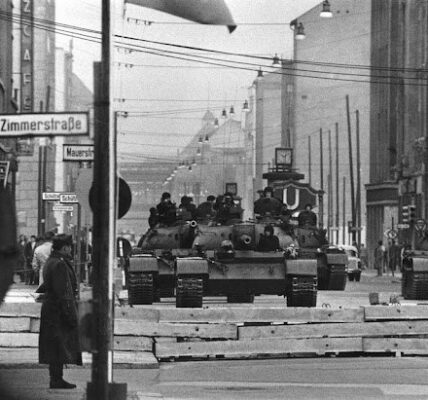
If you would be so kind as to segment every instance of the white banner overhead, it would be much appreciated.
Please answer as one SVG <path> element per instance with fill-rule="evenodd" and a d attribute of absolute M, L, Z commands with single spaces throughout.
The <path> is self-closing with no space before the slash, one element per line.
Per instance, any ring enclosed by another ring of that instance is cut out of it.
<path fill-rule="evenodd" d="M 16 114 L 0 115 L 0 138 L 5 137 L 47 136 L 72 136 L 89 135 L 88 112 L 74 112 L 72 113 L 43 113 L 21 114 Z"/>

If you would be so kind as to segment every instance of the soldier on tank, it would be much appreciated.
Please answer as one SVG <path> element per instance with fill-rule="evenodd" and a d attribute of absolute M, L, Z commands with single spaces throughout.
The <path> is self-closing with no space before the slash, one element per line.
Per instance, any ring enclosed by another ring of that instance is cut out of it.
<path fill-rule="evenodd" d="M 255 214 L 262 216 L 278 216 L 280 213 L 282 207 L 282 203 L 277 199 L 273 195 L 273 187 L 266 187 L 264 190 L 264 197 L 258 200 L 254 205 L 254 210 Z"/>
<path fill-rule="evenodd" d="M 170 193 L 164 192 L 162 195 L 160 203 L 156 206 L 158 214 L 159 219 L 159 223 L 163 225 L 169 226 L 173 225 L 176 221 L 176 207 L 175 203 L 172 203 Z"/>
<path fill-rule="evenodd" d="M 196 219 L 200 221 L 203 220 L 209 220 L 214 218 L 216 213 L 214 206 L 216 198 L 215 196 L 211 195 L 207 196 L 207 200 L 199 205 L 196 210 Z"/>
<path fill-rule="evenodd" d="M 316 214 L 312 211 L 312 205 L 308 203 L 308 204 L 305 205 L 305 210 L 299 213 L 298 220 L 298 225 L 301 227 L 316 227 L 317 223 L 317 218 Z"/>
<path fill-rule="evenodd" d="M 225 225 L 232 224 L 241 221 L 242 217 L 243 210 L 239 205 L 235 204 L 233 200 L 233 195 L 227 191 L 223 197 L 223 202 L 219 206 L 216 217 L 216 222 L 221 223 L 219 224 Z"/>
<path fill-rule="evenodd" d="M 268 252 L 269 251 L 276 251 L 280 249 L 280 245 L 278 236 L 274 235 L 274 230 L 272 226 L 271 225 L 267 225 L 264 229 L 264 234 L 261 234 L 261 235 L 257 248 L 258 251 Z"/>
<path fill-rule="evenodd" d="M 183 221 L 190 221 L 194 219 L 196 215 L 196 208 L 194 204 L 192 202 L 192 198 L 186 195 L 181 198 L 181 202 L 178 208 L 177 213 L 177 217 Z"/>

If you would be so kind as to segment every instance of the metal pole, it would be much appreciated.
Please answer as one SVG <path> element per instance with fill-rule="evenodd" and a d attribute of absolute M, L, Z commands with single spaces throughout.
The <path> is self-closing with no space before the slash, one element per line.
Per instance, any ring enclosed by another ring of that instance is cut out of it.
<path fill-rule="evenodd" d="M 328 185 L 328 225 L 329 229 L 328 232 L 329 236 L 328 236 L 330 241 L 331 239 L 330 229 L 333 225 L 333 198 L 332 177 L 332 147 L 331 134 L 331 130 L 329 130 L 328 133 L 328 137 L 329 159 L 329 164 Z"/>
<path fill-rule="evenodd" d="M 343 227 L 342 234 L 342 239 L 343 243 L 341 244 L 346 244 L 346 198 L 346 178 L 344 175 L 343 180 L 343 186 L 342 205 L 342 229 Z"/>
<path fill-rule="evenodd" d="M 311 136 L 308 136 L 308 173 L 308 179 L 309 185 L 311 185 L 312 177 L 312 168 L 311 151 Z"/>
<path fill-rule="evenodd" d="M 116 207 L 116 133 L 111 116 L 110 105 L 111 92 L 110 85 L 111 21 L 110 0 L 102 0 L 102 47 L 101 62 L 94 63 L 94 173 L 93 191 L 94 193 L 93 228 L 93 320 L 94 327 L 93 346 L 92 381 L 88 383 L 87 392 L 87 400 L 118 400 L 126 399 L 127 384 L 113 384 L 113 354 L 112 350 L 113 338 L 113 269 L 115 261 Z"/>
<path fill-rule="evenodd" d="M 350 96 L 346 95 L 346 110 L 347 114 L 348 132 L 348 139 L 349 157 L 350 175 L 351 197 L 351 203 L 352 211 L 351 209 L 352 221 L 352 225 L 354 229 L 356 226 L 356 219 L 355 196 L 354 181 L 353 166 L 352 143 L 351 126 L 349 106 L 349 97 Z M 356 241 L 356 234 L 355 230 L 352 230 L 352 242 Z"/>
<path fill-rule="evenodd" d="M 361 170 L 360 147 L 360 133 L 359 114 L 359 110 L 356 110 L 356 155 L 357 171 L 356 202 L 357 224 L 358 231 L 357 232 L 357 241 L 359 248 L 361 245 Z"/>
<path fill-rule="evenodd" d="M 335 146 L 336 144 L 336 169 L 335 173 L 336 177 L 336 217 L 335 226 L 337 227 L 336 242 L 337 244 L 339 241 L 339 215 L 340 211 L 339 202 L 339 132 L 338 123 L 335 124 L 336 141 Z"/>
<path fill-rule="evenodd" d="M 320 189 L 323 193 L 324 191 L 324 184 L 323 163 L 323 145 L 322 128 L 320 128 L 319 137 L 320 135 Z M 319 225 L 321 229 L 323 226 L 323 220 L 324 216 L 323 211 L 324 206 L 322 201 L 322 204 L 320 205 L 319 214 Z"/>

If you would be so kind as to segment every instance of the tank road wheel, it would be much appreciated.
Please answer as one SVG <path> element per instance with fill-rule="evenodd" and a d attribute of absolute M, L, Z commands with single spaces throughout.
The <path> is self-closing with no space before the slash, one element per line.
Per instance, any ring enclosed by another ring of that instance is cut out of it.
<path fill-rule="evenodd" d="M 227 303 L 254 303 L 254 294 L 230 294 L 228 295 L 227 296 Z"/>
<path fill-rule="evenodd" d="M 317 295 L 317 278 L 313 277 L 292 277 L 289 288 L 287 291 L 287 307 L 316 307 Z"/>
<path fill-rule="evenodd" d="M 199 278 L 177 278 L 176 299 L 176 308 L 201 308 L 203 301 L 203 279 Z"/>

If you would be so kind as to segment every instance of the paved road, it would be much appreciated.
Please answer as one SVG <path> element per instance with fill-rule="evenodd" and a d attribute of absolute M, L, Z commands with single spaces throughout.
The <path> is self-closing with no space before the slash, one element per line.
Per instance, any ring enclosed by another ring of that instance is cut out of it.
<path fill-rule="evenodd" d="M 115 370 L 115 382 L 128 382 L 128 399 L 185 399 L 230 400 L 289 399 L 331 399 L 362 400 L 371 399 L 412 400 L 428 398 L 428 359 L 424 358 L 318 358 L 313 359 L 261 360 L 217 361 L 162 364 L 160 370 Z M 86 384 L 90 377 L 90 369 L 71 369 L 65 371 L 66 378 L 78 383 L 78 389 L 73 391 L 47 390 L 47 371 L 43 369 L 0 370 L 1 383 L 9 382 L 9 387 L 15 395 L 14 399 L 30 400 L 83 400 Z"/>

